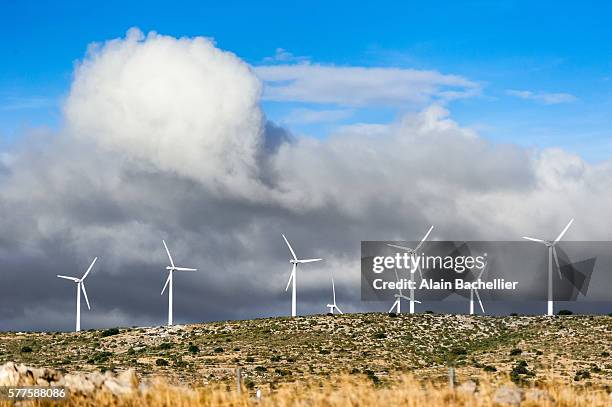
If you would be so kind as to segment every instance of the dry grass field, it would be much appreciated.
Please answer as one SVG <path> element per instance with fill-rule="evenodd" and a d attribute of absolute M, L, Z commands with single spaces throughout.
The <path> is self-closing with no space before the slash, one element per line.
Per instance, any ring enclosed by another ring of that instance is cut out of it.
<path fill-rule="evenodd" d="M 313 407 L 403 406 L 412 407 L 466 406 L 475 407 L 514 405 L 526 407 L 541 406 L 574 407 L 588 407 L 611 406 L 612 398 L 605 390 L 586 387 L 577 387 L 568 383 L 550 382 L 535 388 L 519 389 L 512 384 L 501 386 L 511 392 L 500 392 L 500 387 L 493 385 L 486 380 L 480 382 L 475 391 L 466 391 L 460 387 L 452 389 L 442 384 L 419 380 L 413 376 L 402 376 L 390 386 L 378 386 L 366 377 L 343 375 L 332 381 L 324 379 L 298 383 L 284 384 L 271 393 L 263 392 L 260 398 L 255 397 L 253 393 L 244 390 L 239 394 L 235 390 L 218 385 L 190 388 L 171 386 L 159 381 L 145 392 L 136 392 L 132 395 L 116 396 L 108 392 L 100 392 L 86 396 L 79 395 L 58 403 L 46 401 L 28 402 L 23 405 L 38 406 L 58 405 L 63 406 L 190 407 L 240 406 Z M 9 402 L 0 402 L 0 407 L 9 406 Z"/>
<path fill-rule="evenodd" d="M 263 396 L 257 405 L 294 406 L 387 405 L 392 404 L 422 406 L 454 405 L 493 406 L 494 390 L 509 383 L 524 390 L 524 405 L 611 405 L 612 377 L 612 316 L 512 317 L 496 317 L 422 314 L 391 317 L 385 314 L 370 313 L 338 316 L 316 316 L 219 322 L 184 326 L 87 331 L 79 333 L 0 333 L 0 364 L 11 361 L 73 373 L 135 369 L 138 377 L 152 384 L 147 391 L 120 398 L 99 393 L 94 396 L 108 399 L 94 401 L 92 397 L 71 400 L 70 405 L 112 404 L 137 406 L 186 405 L 250 405 L 258 401 L 253 396 L 258 389 Z M 235 390 L 235 370 L 241 366 L 244 392 L 239 397 Z M 448 389 L 448 366 L 455 368 L 458 387 L 454 390 Z M 545 399 L 532 400 L 527 397 L 536 389 L 544 389 Z M 467 391 L 459 386 L 467 382 L 478 389 Z"/>

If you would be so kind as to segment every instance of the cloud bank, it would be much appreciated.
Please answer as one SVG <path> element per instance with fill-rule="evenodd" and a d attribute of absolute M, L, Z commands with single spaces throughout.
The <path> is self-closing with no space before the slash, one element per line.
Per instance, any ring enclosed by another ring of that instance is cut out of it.
<path fill-rule="evenodd" d="M 300 255 L 325 258 L 325 262 L 300 270 L 299 313 L 324 312 L 330 294 L 330 275 L 334 273 L 339 304 L 344 311 L 387 310 L 390 305 L 359 302 L 359 245 L 361 240 L 415 239 L 434 223 L 433 239 L 517 239 L 522 235 L 554 233 L 572 217 L 577 219 L 567 239 L 611 239 L 609 208 L 612 203 L 612 162 L 591 165 L 569 152 L 558 150 L 529 151 L 516 146 L 495 144 L 453 121 L 450 112 L 435 103 L 392 124 L 347 126 L 325 140 L 293 136 L 289 131 L 266 121 L 260 107 L 262 87 L 258 79 L 297 81 L 275 96 L 303 94 L 306 99 L 350 104 L 351 88 L 356 103 L 411 101 L 426 103 L 444 96 L 443 86 L 457 86 L 470 93 L 476 86 L 458 77 L 410 71 L 381 72 L 378 80 L 372 71 L 347 69 L 338 75 L 321 66 L 253 70 L 233 54 L 220 50 L 206 38 L 175 38 L 131 29 L 125 37 L 92 46 L 76 69 L 64 110 L 65 127 L 59 133 L 24 136 L 20 145 L 4 153 L 0 162 L 0 205 L 2 210 L 0 252 L 3 268 L 0 289 L 0 329 L 71 329 L 73 322 L 73 288 L 54 274 L 80 275 L 95 255 L 101 257 L 87 282 L 93 311 L 82 311 L 82 327 L 159 324 L 165 321 L 167 300 L 159 294 L 165 280 L 166 259 L 161 240 L 166 239 L 176 261 L 198 267 L 200 271 L 175 278 L 175 320 L 182 322 L 288 314 L 291 299 L 284 289 L 289 273 L 288 253 L 280 234 L 285 232 Z M 299 70 L 314 70 L 327 79 L 303 82 Z M 360 100 L 360 89 L 375 87 L 382 92 L 374 99 Z M 335 97 L 325 86 L 331 76 L 339 81 L 340 90 Z"/>

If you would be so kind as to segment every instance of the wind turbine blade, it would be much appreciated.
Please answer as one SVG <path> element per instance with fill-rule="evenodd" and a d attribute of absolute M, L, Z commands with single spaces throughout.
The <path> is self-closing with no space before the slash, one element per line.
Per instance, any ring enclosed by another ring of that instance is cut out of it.
<path fill-rule="evenodd" d="M 395 294 L 394 296 L 399 299 L 402 298 L 408 301 L 410 301 L 410 298 L 402 294 Z"/>
<path fill-rule="evenodd" d="M 81 279 L 82 280 L 84 280 L 88 275 L 92 269 L 97 260 L 97 258 L 96 256 L 90 265 L 86 272 Z"/>
<path fill-rule="evenodd" d="M 417 251 L 421 248 L 425 241 L 427 239 L 434 227 L 433 225 L 432 225 L 426 234 L 414 250 Z"/>
<path fill-rule="evenodd" d="M 287 239 L 283 233 L 282 235 L 292 255 L 294 260 L 298 260 L 296 255 L 292 247 Z"/>
<path fill-rule="evenodd" d="M 573 217 L 566 226 L 555 240 L 554 243 L 555 243 L 559 242 L 570 227 L 572 224 L 574 220 Z"/>
<path fill-rule="evenodd" d="M 399 276 L 396 268 L 395 267 L 394 271 L 396 278 L 396 280 L 399 284 Z M 401 288 L 398 288 L 399 295 L 401 296 L 402 294 L 402 292 Z M 397 298 L 397 293 L 396 296 Z"/>
<path fill-rule="evenodd" d="M 336 306 L 335 305 L 336 310 L 341 314 L 343 314 L 343 312 Z"/>
<path fill-rule="evenodd" d="M 534 238 L 524 236 L 521 238 L 528 240 L 541 243 L 547 243 L 543 240 Z"/>
<path fill-rule="evenodd" d="M 415 303 L 421 304 L 421 301 L 415 300 L 412 301 Z"/>
<path fill-rule="evenodd" d="M 171 265 L 174 269 L 175 266 L 172 257 L 165 241 L 166 240 L 162 240 L 164 246 L 170 261 Z"/>
<path fill-rule="evenodd" d="M 296 264 L 293 264 L 292 271 L 290 275 L 290 277 L 287 284 L 285 292 L 286 291 L 287 291 L 294 277 L 296 270 Z"/>
<path fill-rule="evenodd" d="M 324 259 L 317 258 L 316 259 L 312 259 L 296 260 L 300 263 L 306 263 L 322 261 Z"/>
<path fill-rule="evenodd" d="M 477 289 L 474 289 L 474 291 L 478 300 L 480 307 L 483 313 L 485 313 L 485 312 L 481 299 L 479 295 L 479 293 Z"/>
<path fill-rule="evenodd" d="M 488 265 L 488 264 L 486 261 L 484 266 L 478 275 L 477 279 L 480 279 L 482 275 L 486 269 Z"/>
<path fill-rule="evenodd" d="M 410 251 L 413 249 L 406 247 L 402 246 L 393 244 L 388 244 L 386 245 L 394 248 L 402 249 L 403 250 Z"/>
<path fill-rule="evenodd" d="M 160 295 L 164 295 L 163 294 L 166 288 L 170 281 L 172 271 L 170 271 L 167 279 Z"/>
<path fill-rule="evenodd" d="M 91 310 L 90 305 L 87 294 L 84 283 L 82 281 L 80 285 L 85 298 L 88 309 Z"/>
<path fill-rule="evenodd" d="M 423 277 L 422 272 L 420 265 L 420 262 L 418 263 L 417 264 L 417 269 L 419 273 L 420 278 L 422 281 Z M 411 258 L 412 260 L 413 255 Z"/>
<path fill-rule="evenodd" d="M 558 258 L 557 251 L 556 253 L 556 248 L 553 244 L 552 248 L 554 260 L 556 264 L 558 274 L 560 279 L 562 279 L 562 276 L 560 268 L 560 264 Z"/>
<path fill-rule="evenodd" d="M 61 275 L 57 275 L 57 277 L 64 279 L 70 280 L 76 282 L 80 281 L 79 280 L 78 278 L 67 276 Z"/>
<path fill-rule="evenodd" d="M 175 267 L 174 270 L 181 271 L 197 271 L 197 269 L 195 268 L 189 268 L 179 267 Z"/>

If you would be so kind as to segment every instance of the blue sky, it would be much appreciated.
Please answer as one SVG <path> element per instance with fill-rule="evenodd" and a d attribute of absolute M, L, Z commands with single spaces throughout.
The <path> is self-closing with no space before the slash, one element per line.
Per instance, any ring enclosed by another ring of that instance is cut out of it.
<path fill-rule="evenodd" d="M 358 123 L 388 123 L 408 111 L 417 110 L 432 102 L 445 104 L 454 120 L 493 140 L 537 147 L 558 146 L 577 153 L 592 162 L 609 159 L 612 152 L 612 31 L 608 21 L 612 7 L 605 3 L 525 2 L 391 2 L 379 1 L 364 5 L 351 2 L 267 2 L 265 6 L 251 2 L 166 2 L 148 1 L 141 4 L 109 1 L 95 5 L 75 2 L 25 2 L 8 0 L 0 5 L 0 136 L 7 143 L 35 126 L 58 128 L 61 124 L 60 104 L 69 89 L 74 63 L 83 57 L 88 44 L 122 36 L 130 26 L 174 36 L 205 36 L 214 38 L 220 48 L 234 52 L 252 66 L 309 64 L 340 69 L 354 67 L 426 71 L 457 77 L 470 83 L 467 97 L 443 99 L 439 90 L 427 93 L 428 97 L 418 102 L 400 100 L 382 101 L 365 89 L 362 102 L 354 103 L 344 100 L 322 102 L 312 95 L 301 99 L 264 98 L 263 106 L 268 117 L 289 127 L 294 133 L 324 137 L 340 126 Z M 390 71 L 391 79 L 387 83 L 394 87 L 395 73 Z"/>

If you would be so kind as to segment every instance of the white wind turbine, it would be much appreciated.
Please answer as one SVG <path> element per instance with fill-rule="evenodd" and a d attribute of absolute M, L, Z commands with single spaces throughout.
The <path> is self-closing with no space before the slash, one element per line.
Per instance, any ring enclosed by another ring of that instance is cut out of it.
<path fill-rule="evenodd" d="M 414 249 L 402 246 L 391 244 L 387 244 L 388 246 L 400 249 L 407 251 L 410 256 L 412 263 L 414 256 L 418 256 L 418 252 L 430 234 L 434 227 L 433 224 L 419 243 Z M 391 309 L 397 305 L 397 313 L 400 314 L 400 299 L 404 298 L 410 301 L 410 313 L 413 314 L 414 312 L 414 303 L 419 301 L 415 301 L 414 296 L 414 288 L 411 288 L 410 291 L 410 299 L 403 296 L 400 289 L 400 293 L 395 295 L 396 301 Z M 412 287 L 414 286 L 414 274 L 415 270 L 410 270 L 410 283 Z M 422 274 L 420 266 L 417 262 L 417 268 L 419 272 L 420 277 L 422 280 Z M 397 270 L 396 272 L 396 278 L 397 276 Z"/>
<path fill-rule="evenodd" d="M 162 240 L 169 259 L 171 264 L 165 268 L 168 270 L 168 277 L 162 290 L 162 296 L 165 290 L 169 285 L 169 294 L 168 317 L 168 326 L 171 326 L 173 323 L 173 272 L 178 271 L 198 271 L 194 268 L 177 267 L 174 263 L 173 259 L 167 246 L 165 240 Z"/>
<path fill-rule="evenodd" d="M 524 239 L 544 244 L 548 247 L 548 301 L 547 316 L 553 316 L 553 276 L 553 256 L 557 267 L 559 278 L 562 278 L 559 262 L 555 246 L 562 238 L 575 220 L 572 218 L 566 226 L 557 237 L 554 241 L 539 239 L 523 236 Z"/>
<path fill-rule="evenodd" d="M 292 270 L 287 284 L 286 291 L 288 290 L 290 284 L 292 283 L 292 317 L 295 317 L 297 313 L 296 302 L 297 276 L 297 270 L 298 264 L 305 263 L 315 262 L 323 260 L 319 258 L 313 259 L 298 259 L 292 247 L 287 239 L 283 233 L 282 235 L 292 255 L 292 259 L 289 260 L 292 265 Z"/>
<path fill-rule="evenodd" d="M 333 303 L 331 304 L 327 304 L 328 309 L 329 307 L 329 312 L 330 314 L 334 314 L 334 309 L 338 311 L 340 314 L 344 314 L 343 313 L 339 308 L 336 303 L 336 299 L 335 286 L 333 276 L 332 279 L 332 285 L 333 299 Z"/>
<path fill-rule="evenodd" d="M 470 306 L 469 311 L 470 315 L 474 315 L 474 294 L 475 294 L 478 300 L 481 309 L 484 314 L 485 312 L 478 290 L 475 288 L 471 288 L 470 291 Z M 477 281 L 479 281 L 485 270 L 487 266 L 487 264 L 485 264 L 485 265 L 480 272 L 476 280 Z"/>
<path fill-rule="evenodd" d="M 97 260 L 96 256 L 85 273 L 80 279 L 73 277 L 61 275 L 57 275 L 57 277 L 64 279 L 70 280 L 76 283 L 77 296 L 76 303 L 76 332 L 79 332 L 81 330 L 80 325 L 80 302 L 81 290 L 85 298 L 88 309 L 91 309 L 88 299 L 84 283 L 85 278 L 86 278 L 92 269 Z"/>
<path fill-rule="evenodd" d="M 401 288 L 398 288 L 398 290 L 399 294 L 395 294 L 394 296 L 396 299 L 392 306 L 387 313 L 391 313 L 394 308 L 396 309 L 395 313 L 400 315 L 401 311 L 401 300 L 402 298 L 407 300 L 410 301 L 411 307 L 411 313 L 415 312 L 414 311 L 414 307 L 413 304 L 416 303 L 421 303 L 420 301 L 416 300 L 414 300 L 414 295 L 412 295 L 412 299 L 403 295 Z M 399 284 L 400 280 L 397 271 L 397 269 L 395 269 L 396 280 Z"/>

